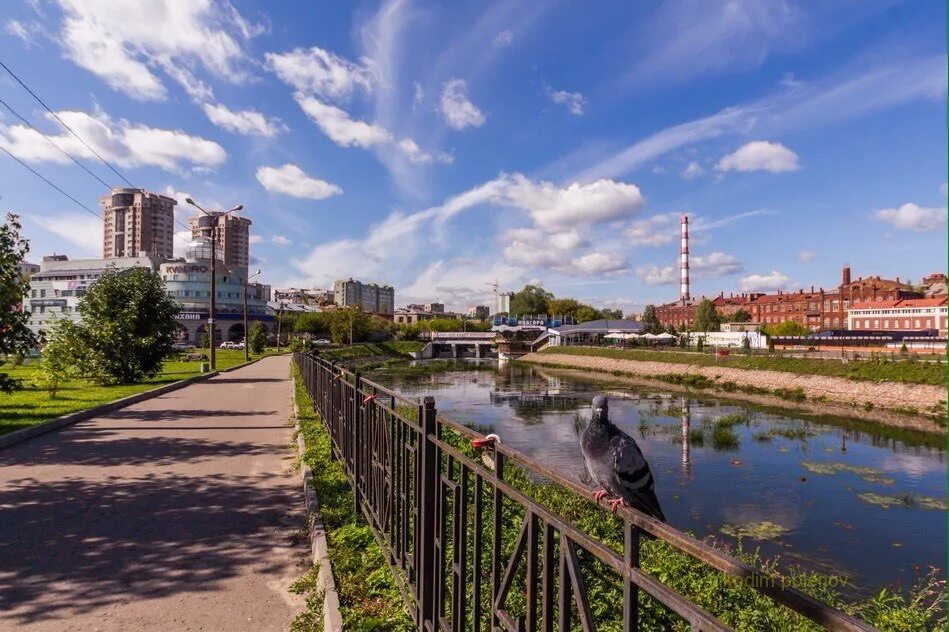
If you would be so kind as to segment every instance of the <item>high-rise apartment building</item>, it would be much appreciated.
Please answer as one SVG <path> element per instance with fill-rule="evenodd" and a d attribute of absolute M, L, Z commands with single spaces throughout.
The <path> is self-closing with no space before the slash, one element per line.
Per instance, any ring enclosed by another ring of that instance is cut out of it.
<path fill-rule="evenodd" d="M 351 278 L 347 280 L 337 280 L 334 284 L 334 295 L 335 303 L 342 307 L 360 306 L 364 310 L 372 313 L 389 315 L 394 313 L 394 290 L 391 286 L 372 283 L 366 284 Z"/>
<path fill-rule="evenodd" d="M 251 220 L 247 218 L 215 212 L 210 213 L 217 219 L 217 257 L 227 268 L 236 269 L 246 272 L 249 262 L 249 243 Z M 193 238 L 210 237 L 213 219 L 205 214 L 195 217 L 188 218 Z"/>
<path fill-rule="evenodd" d="M 100 199 L 104 221 L 103 244 L 103 258 L 114 258 L 148 256 L 171 260 L 173 256 L 174 221 L 174 207 L 177 201 L 169 197 L 133 188 L 114 188 L 109 194 Z"/>

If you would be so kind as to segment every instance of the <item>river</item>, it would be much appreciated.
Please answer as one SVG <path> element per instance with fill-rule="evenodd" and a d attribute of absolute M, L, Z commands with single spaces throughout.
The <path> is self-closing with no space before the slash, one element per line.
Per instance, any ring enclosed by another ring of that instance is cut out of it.
<path fill-rule="evenodd" d="M 370 376 L 407 396 L 434 395 L 439 414 L 481 429 L 491 428 L 506 443 L 570 477 L 588 482 L 578 443 L 578 430 L 590 417 L 590 401 L 595 393 L 608 393 L 611 421 L 637 439 L 656 477 L 656 490 L 669 524 L 700 537 L 711 535 L 733 543 L 738 534 L 768 557 L 781 555 L 781 563 L 845 576 L 851 592 L 865 594 L 885 586 L 908 588 L 929 565 L 945 569 L 947 554 L 946 492 L 947 488 L 945 438 L 833 418 L 818 418 L 772 410 L 694 394 L 679 394 L 559 375 L 556 371 L 529 366 L 485 361 L 478 370 L 459 363 L 444 371 L 415 374 L 395 369 Z M 688 440 L 682 441 L 684 423 Z"/>

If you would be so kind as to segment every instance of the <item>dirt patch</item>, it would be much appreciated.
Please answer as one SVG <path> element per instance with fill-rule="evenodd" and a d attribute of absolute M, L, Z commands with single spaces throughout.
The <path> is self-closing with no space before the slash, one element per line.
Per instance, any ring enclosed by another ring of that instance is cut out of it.
<path fill-rule="evenodd" d="M 946 429 L 934 415 L 902 414 L 898 411 L 911 408 L 920 411 L 945 405 L 946 389 L 940 386 L 893 383 L 860 382 L 829 376 L 801 375 L 782 372 L 615 359 L 592 356 L 545 354 L 527 354 L 518 360 L 544 366 L 576 370 L 589 375 L 591 371 L 601 375 L 603 379 L 653 386 L 669 390 L 688 390 L 662 381 L 656 376 L 679 375 L 699 375 L 707 379 L 716 396 L 723 394 L 716 384 L 729 383 L 771 391 L 801 389 L 806 399 L 792 402 L 774 395 L 727 391 L 726 396 L 767 405 L 806 411 L 818 414 L 837 415 L 870 421 L 884 425 L 930 432 L 945 433 Z"/>

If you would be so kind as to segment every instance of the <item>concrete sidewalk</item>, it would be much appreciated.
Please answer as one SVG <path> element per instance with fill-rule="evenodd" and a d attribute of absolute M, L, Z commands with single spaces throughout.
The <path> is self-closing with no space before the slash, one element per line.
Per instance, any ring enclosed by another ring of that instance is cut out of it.
<path fill-rule="evenodd" d="M 269 357 L 246 367 L 0 451 L 0 630 L 285 630 L 303 604 L 286 589 L 307 567 L 305 513 L 297 477 L 291 475 L 290 429 L 291 391 L 288 356 Z"/>

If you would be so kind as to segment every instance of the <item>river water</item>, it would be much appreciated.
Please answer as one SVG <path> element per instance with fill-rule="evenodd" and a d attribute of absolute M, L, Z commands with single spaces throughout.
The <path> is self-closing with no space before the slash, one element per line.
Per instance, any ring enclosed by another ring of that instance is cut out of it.
<path fill-rule="evenodd" d="M 559 375 L 554 371 L 529 366 L 493 363 L 476 370 L 460 364 L 449 370 L 422 375 L 386 370 L 372 377 L 407 396 L 434 395 L 439 414 L 486 431 L 490 427 L 504 442 L 568 476 L 588 483 L 577 434 L 590 415 L 590 401 L 595 393 L 608 393 L 611 421 L 637 439 L 656 477 L 656 490 L 669 524 L 700 537 L 711 535 L 733 543 L 737 534 L 767 557 L 780 555 L 782 566 L 795 565 L 847 577 L 849 592 L 866 593 L 888 585 L 903 589 L 915 583 L 917 568 L 945 567 L 947 551 L 945 438 L 876 427 L 848 420 L 778 412 L 703 396 L 678 394 Z"/>

